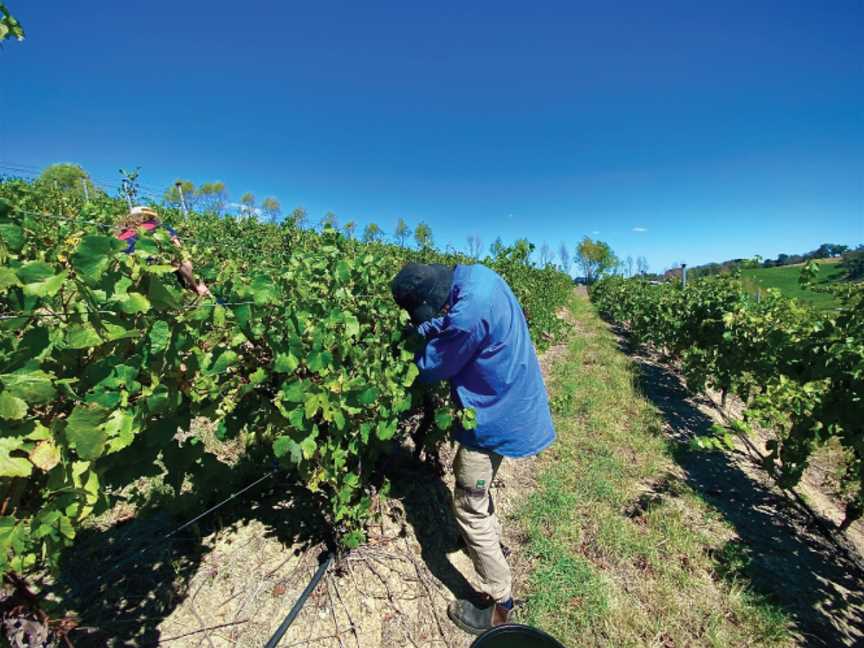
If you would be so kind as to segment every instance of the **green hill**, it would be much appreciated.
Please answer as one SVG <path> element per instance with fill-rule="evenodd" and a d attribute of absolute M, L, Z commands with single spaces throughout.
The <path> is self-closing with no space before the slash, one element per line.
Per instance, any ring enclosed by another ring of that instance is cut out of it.
<path fill-rule="evenodd" d="M 833 295 L 801 288 L 798 281 L 803 264 L 792 265 L 769 268 L 758 268 L 744 269 L 741 274 L 749 291 L 755 293 L 758 286 L 763 289 L 772 288 L 778 289 L 786 296 L 796 298 L 808 303 L 819 309 L 833 308 L 838 304 Z M 832 284 L 842 280 L 846 273 L 839 265 L 839 259 L 824 259 L 817 261 L 821 267 L 815 283 L 819 286 Z"/>

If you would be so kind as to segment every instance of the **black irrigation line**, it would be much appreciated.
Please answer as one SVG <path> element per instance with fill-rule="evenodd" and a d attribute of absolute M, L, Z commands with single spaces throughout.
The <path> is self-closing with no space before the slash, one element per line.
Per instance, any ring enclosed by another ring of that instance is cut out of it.
<path fill-rule="evenodd" d="M 162 546 L 166 541 L 274 475 L 277 470 L 274 469 L 254 481 L 173 530 L 123 558 L 86 584 L 86 589 L 92 589 L 99 585 L 108 576 L 130 562 L 158 546 Z M 314 575 L 291 609 L 264 648 L 276 648 L 286 632 L 300 613 L 309 597 L 317 587 L 330 565 L 334 557 L 332 552 L 327 552 L 323 557 Z M 98 310 L 85 313 L 57 314 L 1 315 L 0 321 L 14 319 L 52 317 L 59 318 L 76 315 L 107 314 L 123 314 L 115 311 Z M 20 213 L 42 217 L 49 216 L 59 220 L 66 220 L 113 230 L 112 226 L 94 221 L 84 221 L 75 218 L 16 209 Z M 212 306 L 228 306 L 257 305 L 254 301 L 213 303 Z M 94 589 L 90 596 L 84 600 L 85 605 L 81 612 L 89 611 L 98 592 Z M 189 308 L 194 309 L 206 304 L 199 304 Z M 187 239 L 193 242 L 200 242 L 193 239 Z M 79 592 L 84 587 L 78 587 Z M 382 230 L 381 234 L 386 235 Z"/>
<path fill-rule="evenodd" d="M 333 552 L 327 552 L 324 556 L 312 578 L 274 634 L 267 643 L 264 648 L 276 648 L 284 635 L 290 626 L 299 614 L 306 602 L 308 598 L 317 586 L 333 559 Z"/>
<path fill-rule="evenodd" d="M 81 609 L 82 613 L 90 610 L 98 593 L 94 588 L 100 584 L 105 578 L 133 560 L 139 557 L 157 546 L 162 546 L 164 542 L 204 518 L 272 476 L 277 472 L 276 468 L 272 470 L 198 515 L 140 549 L 133 552 L 117 562 L 94 579 L 86 584 L 86 588 L 94 590 L 89 597 L 84 599 L 85 607 Z M 268 641 L 264 648 L 276 648 L 286 632 L 302 610 L 309 597 L 317 587 L 333 560 L 334 553 L 328 550 L 321 556 L 319 565 L 311 579 L 292 607 L 288 614 Z M 82 590 L 83 585 L 75 589 Z"/>

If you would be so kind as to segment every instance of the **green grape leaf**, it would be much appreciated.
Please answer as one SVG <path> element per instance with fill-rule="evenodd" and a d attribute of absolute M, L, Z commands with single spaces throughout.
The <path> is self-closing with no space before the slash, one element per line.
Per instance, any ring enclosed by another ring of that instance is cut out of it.
<path fill-rule="evenodd" d="M 273 371 L 279 373 L 292 373 L 299 367 L 299 361 L 293 353 L 289 352 L 280 352 L 276 354 L 273 365 Z"/>
<path fill-rule="evenodd" d="M 152 308 L 149 300 L 144 294 L 133 292 L 126 294 L 126 298 L 119 301 L 120 310 L 124 313 L 129 314 L 133 314 L 146 313 Z"/>
<path fill-rule="evenodd" d="M 150 274 L 161 275 L 172 273 L 177 271 L 177 269 L 174 265 L 166 264 L 149 264 L 145 266 L 145 271 Z"/>
<path fill-rule="evenodd" d="M 25 241 L 23 229 L 18 225 L 6 223 L 0 223 L 0 238 L 10 251 L 17 253 L 21 251 Z"/>
<path fill-rule="evenodd" d="M 465 408 L 460 411 L 459 415 L 461 427 L 465 430 L 473 430 L 477 428 L 476 411 L 472 408 Z"/>
<path fill-rule="evenodd" d="M 124 249 L 125 243 L 111 236 L 93 235 L 88 235 L 83 238 L 71 259 L 72 265 L 87 282 L 94 283 L 100 279 L 110 264 L 115 253 Z"/>
<path fill-rule="evenodd" d="M 345 260 L 340 260 L 336 265 L 334 269 L 334 277 L 338 283 L 346 283 L 350 279 L 351 273 L 351 265 Z"/>
<path fill-rule="evenodd" d="M 208 373 L 213 374 L 218 374 L 223 372 L 236 363 L 238 357 L 235 351 L 229 350 L 225 350 L 219 355 L 210 368 Z"/>
<path fill-rule="evenodd" d="M 304 409 L 306 418 L 311 420 L 315 415 L 321 406 L 321 401 L 318 394 L 313 394 L 306 397 L 304 405 Z"/>
<path fill-rule="evenodd" d="M 160 278 L 153 277 L 149 283 L 148 297 L 153 307 L 159 310 L 167 310 L 176 311 L 182 306 L 182 294 L 180 290 L 163 282 Z"/>
<path fill-rule="evenodd" d="M 24 368 L 10 374 L 0 374 L 0 380 L 8 393 L 22 399 L 31 404 L 40 404 L 52 401 L 57 394 L 52 384 L 52 376 L 40 369 Z"/>
<path fill-rule="evenodd" d="M 436 411 L 434 418 L 436 426 L 439 430 L 444 431 L 449 430 L 453 422 L 453 416 L 446 408 L 441 408 Z"/>
<path fill-rule="evenodd" d="M 250 287 L 255 304 L 261 305 L 275 303 L 278 296 L 275 286 L 269 276 L 263 274 L 259 274 L 254 277 Z"/>
<path fill-rule="evenodd" d="M 82 349 L 94 347 L 101 345 L 103 341 L 96 331 L 92 324 L 78 324 L 70 326 L 67 330 L 66 335 L 66 348 L 71 349 Z"/>
<path fill-rule="evenodd" d="M 20 420 L 26 416 L 28 408 L 25 401 L 10 394 L 6 390 L 0 393 L 0 418 L 11 420 Z"/>
<path fill-rule="evenodd" d="M 31 261 L 24 264 L 17 269 L 16 273 L 21 282 L 25 285 L 42 282 L 55 275 L 54 268 L 51 264 L 42 261 Z"/>
<path fill-rule="evenodd" d="M 315 434 L 308 436 L 299 444 L 304 458 L 309 461 L 315 454 L 317 447 L 317 445 L 314 438 Z"/>
<path fill-rule="evenodd" d="M 13 287 L 19 287 L 23 285 L 15 272 L 11 268 L 5 267 L 0 267 L 0 292 L 4 292 Z"/>
<path fill-rule="evenodd" d="M 405 375 L 402 380 L 402 385 L 406 387 L 410 387 L 414 382 L 419 374 L 419 370 L 416 365 L 412 363 L 409 365 Z"/>
<path fill-rule="evenodd" d="M 171 330 L 169 324 L 163 320 L 158 320 L 152 326 L 149 334 L 150 350 L 153 354 L 158 354 L 164 352 L 169 346 L 171 335 Z"/>
<path fill-rule="evenodd" d="M 108 448 L 109 453 L 117 452 L 131 445 L 140 426 L 136 424 L 136 420 L 133 413 L 118 409 L 113 411 L 104 426 L 106 435 L 109 439 Z"/>
<path fill-rule="evenodd" d="M 306 387 L 303 381 L 299 380 L 295 380 L 283 383 L 280 392 L 282 400 L 289 402 L 301 403 L 305 400 Z"/>
<path fill-rule="evenodd" d="M 11 516 L 4 516 L 0 518 L 0 547 L 4 555 L 10 548 L 20 552 L 24 548 L 26 540 L 26 531 L 25 524 Z"/>
<path fill-rule="evenodd" d="M 361 440 L 364 445 L 368 444 L 371 432 L 373 428 L 372 423 L 365 422 L 360 425 L 359 432 Z"/>
<path fill-rule="evenodd" d="M 26 458 L 9 456 L 11 452 L 22 449 L 24 443 L 22 439 L 7 437 L 0 437 L 0 476 L 5 477 L 26 477 L 30 475 L 32 471 L 32 464 Z"/>
<path fill-rule="evenodd" d="M 289 412 L 288 419 L 291 424 L 295 429 L 300 430 L 305 429 L 305 414 L 303 406 L 298 406 Z"/>
<path fill-rule="evenodd" d="M 82 404 L 75 407 L 67 420 L 66 429 L 66 436 L 71 446 L 75 448 L 78 454 L 82 459 L 89 460 L 97 459 L 104 452 L 107 435 L 103 427 L 108 419 L 110 411 L 105 408 L 95 404 Z"/>
<path fill-rule="evenodd" d="M 294 441 L 290 436 L 280 436 L 273 442 L 273 450 L 276 457 L 280 459 L 284 457 L 289 456 L 291 463 L 298 464 L 302 461 L 303 456 L 303 452 L 299 444 Z"/>
<path fill-rule="evenodd" d="M 69 518 L 65 516 L 60 516 L 58 526 L 60 532 L 63 536 L 69 540 L 73 540 L 75 537 L 75 531 L 73 527 Z"/>
<path fill-rule="evenodd" d="M 17 276 L 23 286 L 24 295 L 39 297 L 48 297 L 53 296 L 58 292 L 68 275 L 65 271 L 55 275 L 55 267 L 43 261 L 31 261 L 17 269 Z"/>
<path fill-rule="evenodd" d="M 328 367 L 332 361 L 332 354 L 328 351 L 314 351 L 307 357 L 307 365 L 311 371 L 318 373 L 322 373 L 324 369 Z"/>
<path fill-rule="evenodd" d="M 346 314 L 344 320 L 345 318 L 345 335 L 348 337 L 355 337 L 359 335 L 360 331 L 360 323 L 356 316 L 352 314 Z"/>
<path fill-rule="evenodd" d="M 369 387 L 361 391 L 357 396 L 357 402 L 362 405 L 370 405 L 376 401 L 378 397 L 378 391 L 373 387 Z"/>
<path fill-rule="evenodd" d="M 376 435 L 379 440 L 386 441 L 393 438 L 397 430 L 398 423 L 398 419 L 392 419 L 386 422 L 383 421 L 379 423 L 376 429 Z"/>

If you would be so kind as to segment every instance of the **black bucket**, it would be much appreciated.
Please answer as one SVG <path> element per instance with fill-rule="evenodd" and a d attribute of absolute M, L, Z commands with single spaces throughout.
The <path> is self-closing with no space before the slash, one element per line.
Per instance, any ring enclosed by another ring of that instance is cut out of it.
<path fill-rule="evenodd" d="M 542 631 L 525 625 L 517 624 L 506 624 L 492 628 L 479 637 L 472 643 L 470 648 L 565 648 L 560 642 Z"/>

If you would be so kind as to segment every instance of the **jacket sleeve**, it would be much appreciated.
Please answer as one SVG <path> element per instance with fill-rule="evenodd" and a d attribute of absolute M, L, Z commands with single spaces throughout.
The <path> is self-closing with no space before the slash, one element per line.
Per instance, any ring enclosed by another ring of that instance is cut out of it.
<path fill-rule="evenodd" d="M 446 322 L 444 317 L 438 317 L 420 324 L 417 328 L 417 332 L 424 338 L 428 340 L 440 334 L 446 328 Z"/>
<path fill-rule="evenodd" d="M 430 383 L 451 378 L 460 372 L 465 365 L 473 358 L 481 343 L 482 337 L 477 329 L 467 330 L 451 326 L 441 331 L 438 335 L 429 341 L 424 350 L 417 356 L 417 366 L 420 371 L 419 378 L 422 382 Z"/>

